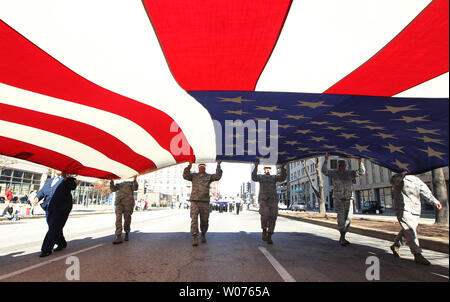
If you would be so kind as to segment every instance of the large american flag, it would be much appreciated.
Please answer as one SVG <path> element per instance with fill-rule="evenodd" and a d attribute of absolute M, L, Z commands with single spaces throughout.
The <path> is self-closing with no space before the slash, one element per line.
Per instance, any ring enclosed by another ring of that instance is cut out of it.
<path fill-rule="evenodd" d="M 263 132 L 257 139 L 277 139 L 278 163 L 325 154 L 364 157 L 395 171 L 407 170 L 416 173 L 448 165 L 449 55 L 449 0 L 293 0 L 93 0 L 0 0 L 0 154 L 23 159 L 75 174 L 103 178 L 126 178 L 186 161 L 211 162 L 219 159 L 242 162 L 254 162 L 267 155 L 258 149 L 255 155 L 244 148 L 244 154 L 226 154 L 227 143 L 236 149 L 238 139 L 248 147 L 254 139 L 247 128 L 242 139 L 236 132 L 229 141 L 224 131 L 227 120 L 278 121 L 277 133 Z M 189 152 L 179 152 L 171 147 L 174 142 Z"/>

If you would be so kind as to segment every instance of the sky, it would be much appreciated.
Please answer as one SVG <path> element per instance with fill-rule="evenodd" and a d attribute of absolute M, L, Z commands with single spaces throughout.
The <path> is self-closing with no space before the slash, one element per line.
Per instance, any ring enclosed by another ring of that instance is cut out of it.
<path fill-rule="evenodd" d="M 247 163 L 236 163 L 222 162 L 221 166 L 223 173 L 221 180 L 219 182 L 219 190 L 222 196 L 236 196 L 240 191 L 240 187 L 242 183 L 251 181 L 251 174 L 255 165 Z M 215 173 L 216 164 L 211 163 L 207 163 L 206 173 Z M 263 174 L 263 165 L 259 165 L 258 170 L 258 174 Z M 274 174 L 274 167 L 276 166 L 272 166 L 272 174 Z"/>
<path fill-rule="evenodd" d="M 219 182 L 219 190 L 222 195 L 236 196 L 240 191 L 240 187 L 242 183 L 247 182 L 251 180 L 251 173 L 253 169 L 253 165 L 244 163 L 227 163 L 223 162 L 221 165 L 223 172 L 222 178 Z"/>

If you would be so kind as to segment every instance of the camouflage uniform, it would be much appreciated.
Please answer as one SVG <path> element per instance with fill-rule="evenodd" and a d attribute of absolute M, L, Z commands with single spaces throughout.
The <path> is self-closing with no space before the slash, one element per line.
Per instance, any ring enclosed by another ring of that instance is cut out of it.
<path fill-rule="evenodd" d="M 337 170 L 328 170 L 327 166 L 327 162 L 325 161 L 322 167 L 322 173 L 332 179 L 334 188 L 333 193 L 333 198 L 336 214 L 337 212 L 337 218 L 338 228 L 340 232 L 344 234 L 347 232 L 351 222 L 353 211 L 353 182 L 355 178 L 365 174 L 365 169 L 364 165 L 361 160 L 358 170 L 345 170 L 344 172 L 340 172 Z"/>
<path fill-rule="evenodd" d="M 110 185 L 110 189 L 112 193 L 118 191 L 116 194 L 115 204 L 116 222 L 116 230 L 115 232 L 116 236 L 121 236 L 122 232 L 122 214 L 124 217 L 124 224 L 123 228 L 126 234 L 130 232 L 131 218 L 134 208 L 135 204 L 133 192 L 138 190 L 138 185 L 137 181 L 128 182 L 124 182 L 114 185 L 114 183 L 111 179 Z"/>
<path fill-rule="evenodd" d="M 183 178 L 187 180 L 192 182 L 192 189 L 190 198 L 191 204 L 190 210 L 191 224 L 191 235 L 195 236 L 198 235 L 198 217 L 200 214 L 200 228 L 202 233 L 206 233 L 208 229 L 209 212 L 210 192 L 210 185 L 212 182 L 220 180 L 222 176 L 222 171 L 219 164 L 217 166 L 215 174 L 210 174 L 204 173 L 202 176 L 198 173 L 191 173 L 189 167 L 185 167 L 183 174 Z"/>
<path fill-rule="evenodd" d="M 402 229 L 395 238 L 394 245 L 398 247 L 405 243 L 404 239 L 406 239 L 406 243 L 413 254 L 421 254 L 422 251 L 419 245 L 419 241 L 417 237 L 417 228 L 421 211 L 421 197 L 427 202 L 435 205 L 439 203 L 439 202 L 432 194 L 428 186 L 417 177 L 412 175 L 407 175 L 403 178 L 402 174 L 397 174 L 391 177 L 391 183 L 393 187 L 394 203 L 394 210 Z"/>
<path fill-rule="evenodd" d="M 257 168 L 254 169 L 252 173 L 252 180 L 260 183 L 259 196 L 258 195 L 259 208 L 259 212 L 261 216 L 261 229 L 266 230 L 269 234 L 273 234 L 278 214 L 278 198 L 276 188 L 276 182 L 284 181 L 287 175 L 286 173 L 286 169 L 282 166 L 280 175 L 265 175 L 267 174 L 259 175 L 257 173 Z"/>

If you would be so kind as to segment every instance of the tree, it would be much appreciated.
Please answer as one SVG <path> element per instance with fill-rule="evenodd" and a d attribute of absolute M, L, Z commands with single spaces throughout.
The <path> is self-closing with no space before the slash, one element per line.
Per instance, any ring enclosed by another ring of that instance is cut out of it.
<path fill-rule="evenodd" d="M 432 186 L 434 195 L 439 201 L 442 205 L 442 210 L 436 210 L 436 218 L 435 223 L 441 225 L 449 225 L 449 215 L 448 200 L 448 196 L 444 172 L 443 168 L 440 168 L 432 170 Z"/>
<path fill-rule="evenodd" d="M 3 170 L 4 168 L 8 168 L 17 163 L 17 160 L 4 156 L 1 156 L 0 154 L 0 170 Z"/>
<path fill-rule="evenodd" d="M 319 202 L 319 213 L 325 216 L 326 217 L 325 197 L 324 194 L 324 187 L 322 175 L 320 172 L 319 162 L 319 158 L 317 157 L 313 163 L 317 172 L 317 177 L 318 185 L 316 186 L 315 182 L 314 182 L 308 169 L 306 163 L 306 161 L 302 160 L 301 162 L 305 170 L 310 183 L 315 195 L 317 198 Z"/>
<path fill-rule="evenodd" d="M 109 180 L 105 179 L 100 179 L 102 180 L 98 180 L 92 185 L 94 186 L 94 190 L 102 197 L 106 197 L 107 196 L 111 193 L 110 188 Z"/>

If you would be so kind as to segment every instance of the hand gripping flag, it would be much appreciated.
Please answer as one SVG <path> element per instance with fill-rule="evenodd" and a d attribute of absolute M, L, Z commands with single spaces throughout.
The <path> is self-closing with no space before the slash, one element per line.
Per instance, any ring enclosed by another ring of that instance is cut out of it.
<path fill-rule="evenodd" d="M 344 156 L 364 157 L 392 170 L 417 173 L 448 165 L 449 53 L 449 5 L 447 0 L 378 0 L 319 0 L 315 1 L 265 0 L 172 0 L 114 1 L 0 0 L 0 154 L 23 159 L 75 174 L 103 178 L 125 178 L 186 161 L 225 161 L 252 162 L 267 158 L 282 163 L 329 153 Z"/>

